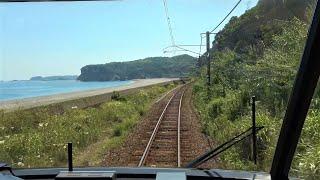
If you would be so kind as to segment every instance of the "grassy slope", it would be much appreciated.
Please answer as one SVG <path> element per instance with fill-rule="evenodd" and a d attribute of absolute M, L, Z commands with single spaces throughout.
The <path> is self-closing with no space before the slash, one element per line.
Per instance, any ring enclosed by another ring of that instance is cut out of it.
<path fill-rule="evenodd" d="M 115 95 L 114 100 L 104 103 L 99 106 L 83 109 L 70 109 L 62 113 L 60 112 L 56 113 L 46 108 L 38 108 L 30 110 L 20 110 L 8 113 L 1 112 L 0 127 L 0 157 L 1 161 L 9 163 L 15 167 L 54 167 L 66 165 L 66 142 L 73 142 L 75 147 L 75 153 L 80 156 L 76 160 L 75 165 L 89 165 L 85 160 L 92 162 L 91 164 L 98 165 L 103 158 L 103 152 L 107 149 L 121 144 L 129 131 L 133 128 L 142 115 L 148 110 L 153 100 L 161 94 L 174 87 L 172 83 L 171 85 L 160 85 L 151 87 L 141 90 L 137 93 L 119 98 Z M 98 153 L 93 157 L 88 155 L 87 151 Z M 93 151 L 90 150 L 90 146 L 94 146 Z"/>

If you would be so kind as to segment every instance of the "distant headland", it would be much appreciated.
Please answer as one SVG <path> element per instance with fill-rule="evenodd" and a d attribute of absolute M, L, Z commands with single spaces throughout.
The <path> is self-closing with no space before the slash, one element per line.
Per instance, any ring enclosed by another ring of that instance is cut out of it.
<path fill-rule="evenodd" d="M 65 75 L 61 76 L 45 76 L 47 77 L 37 76 L 31 77 L 30 80 L 37 81 L 46 81 L 61 80 L 75 80 L 79 77 L 76 75 Z"/>

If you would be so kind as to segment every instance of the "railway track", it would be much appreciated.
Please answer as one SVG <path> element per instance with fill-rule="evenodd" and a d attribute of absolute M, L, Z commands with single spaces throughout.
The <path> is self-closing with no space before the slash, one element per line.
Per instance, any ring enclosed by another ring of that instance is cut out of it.
<path fill-rule="evenodd" d="M 183 167 L 192 160 L 211 149 L 208 139 L 201 133 L 201 125 L 192 106 L 192 87 L 188 84 L 183 86 L 179 86 L 161 96 L 155 103 L 143 119 L 139 123 L 136 127 L 128 136 L 125 142 L 119 147 L 109 150 L 106 154 L 104 162 L 107 166 L 126 166 L 135 167 L 139 166 L 154 167 L 168 167 L 172 168 L 177 167 Z M 202 167 L 214 167 L 215 163 L 213 160 Z"/>
<path fill-rule="evenodd" d="M 138 167 L 145 166 L 170 167 L 181 167 L 181 109 L 182 101 L 184 94 L 185 90 L 185 86 L 183 86 L 176 90 L 170 98 L 168 102 L 164 108 L 155 125 L 153 129 L 147 144 L 139 161 Z"/>

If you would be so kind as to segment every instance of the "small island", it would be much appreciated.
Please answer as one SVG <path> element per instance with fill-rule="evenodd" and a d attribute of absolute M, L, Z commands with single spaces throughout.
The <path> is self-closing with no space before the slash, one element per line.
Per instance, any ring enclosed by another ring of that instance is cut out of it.
<path fill-rule="evenodd" d="M 61 76 L 45 76 L 47 77 L 37 76 L 31 77 L 30 80 L 35 81 L 47 81 L 62 80 L 77 80 L 78 76 L 76 75 L 65 75 Z"/>

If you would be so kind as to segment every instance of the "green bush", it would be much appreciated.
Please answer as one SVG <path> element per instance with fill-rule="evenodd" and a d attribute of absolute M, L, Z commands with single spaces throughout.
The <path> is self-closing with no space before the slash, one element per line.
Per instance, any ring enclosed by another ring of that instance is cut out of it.
<path fill-rule="evenodd" d="M 218 159 L 218 164 L 220 168 L 233 169 L 256 170 L 269 172 L 277 141 L 281 127 L 281 120 L 283 119 L 291 90 L 306 40 L 307 30 L 307 25 L 303 22 L 295 18 L 291 20 L 282 24 L 281 33 L 273 35 L 269 41 L 270 45 L 266 47 L 261 55 L 257 55 L 254 51 L 241 54 L 239 52 L 225 48 L 213 51 L 212 70 L 212 84 L 208 97 L 206 83 L 206 77 L 203 72 L 195 84 L 193 90 L 195 106 L 200 115 L 204 131 L 207 135 L 213 139 L 217 146 L 229 140 L 229 139 L 251 127 L 250 96 L 255 95 L 257 98 L 257 124 L 266 127 L 258 133 L 258 165 L 253 165 L 251 155 L 250 140 L 243 141 L 220 155 Z M 318 86 L 312 103 L 294 159 L 291 171 L 292 175 L 308 179 L 320 179 L 320 160 L 319 156 L 320 144 L 320 113 L 319 109 L 320 105 L 320 91 Z M 244 58 L 249 58 L 240 60 L 239 57 Z"/>

